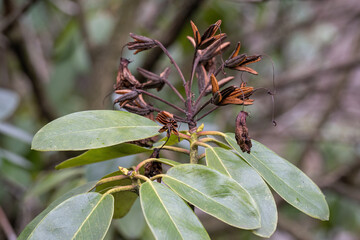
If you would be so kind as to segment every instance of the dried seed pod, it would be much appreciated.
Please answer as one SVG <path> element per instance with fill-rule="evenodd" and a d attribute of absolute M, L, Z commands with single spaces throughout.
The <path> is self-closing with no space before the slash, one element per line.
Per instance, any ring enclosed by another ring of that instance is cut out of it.
<path fill-rule="evenodd" d="M 139 52 L 153 48 L 157 46 L 156 42 L 154 40 L 144 36 L 137 35 L 133 33 L 128 34 L 136 41 L 127 43 L 127 46 L 129 50 L 137 50 L 133 53 L 135 54 L 139 53 Z"/>
<path fill-rule="evenodd" d="M 252 94 L 254 92 L 254 88 L 252 87 L 246 87 L 246 83 L 242 83 L 240 87 L 232 86 L 226 88 L 220 91 L 219 90 L 219 85 L 214 75 L 211 75 L 212 93 L 213 96 L 210 102 L 216 105 L 221 106 L 229 104 L 244 105 L 249 105 L 253 104 L 254 99 L 249 99 L 249 98 Z"/>
<path fill-rule="evenodd" d="M 147 89 L 156 88 L 158 92 L 159 91 L 162 89 L 168 77 L 170 72 L 170 68 L 166 68 L 163 72 L 158 75 L 142 68 L 137 68 L 138 72 L 146 78 L 148 79 L 148 81 L 142 84 L 141 87 L 143 89 Z"/>
<path fill-rule="evenodd" d="M 241 111 L 236 118 L 235 125 L 235 136 L 237 143 L 242 151 L 245 152 L 250 153 L 252 145 L 251 141 L 246 124 L 246 118 L 248 115 L 248 113 L 244 111 Z"/>
<path fill-rule="evenodd" d="M 139 88 L 141 85 L 139 81 L 133 76 L 128 68 L 128 64 L 131 62 L 128 59 L 122 58 L 121 57 L 120 62 L 118 69 L 118 73 L 117 75 L 116 84 L 114 85 L 114 89 L 117 90 L 133 88 Z"/>
<path fill-rule="evenodd" d="M 178 125 L 175 119 L 174 118 L 173 114 L 170 113 L 165 111 L 161 111 L 157 116 L 156 119 L 158 122 L 164 125 L 159 131 L 160 133 L 166 131 L 167 133 L 167 137 L 170 137 L 171 133 L 172 133 L 178 136 L 179 134 L 178 129 L 177 131 Z"/>
<path fill-rule="evenodd" d="M 162 174 L 162 166 L 161 162 L 151 161 L 153 162 L 146 163 L 144 167 L 145 171 L 144 174 L 146 177 L 150 178 L 159 174 Z M 151 158 L 159 158 L 159 154 L 160 150 L 159 148 L 155 148 L 153 152 L 150 157 Z M 156 180 L 160 183 L 161 182 L 161 178 L 159 178 Z"/>
<path fill-rule="evenodd" d="M 218 84 L 219 88 L 220 88 L 235 78 L 233 76 L 229 76 L 229 77 L 224 78 L 218 81 Z M 213 87 L 209 86 L 206 91 L 205 94 L 205 95 L 209 95 L 207 94 L 211 93 L 212 89 L 212 88 Z"/>
<path fill-rule="evenodd" d="M 259 74 L 256 71 L 251 68 L 246 66 L 246 65 L 260 61 L 263 57 L 261 55 L 257 55 L 247 56 L 244 54 L 238 55 L 241 45 L 239 41 L 237 45 L 237 46 L 229 58 L 225 62 L 225 67 L 236 70 L 250 73 L 255 75 Z"/>
<path fill-rule="evenodd" d="M 137 92 L 139 91 L 126 89 L 124 90 L 116 90 L 115 93 L 118 94 L 122 94 L 122 96 L 121 96 L 114 101 L 114 104 L 119 103 L 121 107 L 127 103 L 127 102 L 135 100 L 139 95 L 141 93 Z"/>
<path fill-rule="evenodd" d="M 222 33 L 217 35 L 215 35 L 221 24 L 221 20 L 219 20 L 214 24 L 210 25 L 208 29 L 206 30 L 202 36 L 201 37 L 197 27 L 196 26 L 192 21 L 190 21 L 194 36 L 194 41 L 196 50 L 197 49 L 204 49 L 210 45 L 215 41 L 220 38 L 224 36 L 226 34 Z"/>

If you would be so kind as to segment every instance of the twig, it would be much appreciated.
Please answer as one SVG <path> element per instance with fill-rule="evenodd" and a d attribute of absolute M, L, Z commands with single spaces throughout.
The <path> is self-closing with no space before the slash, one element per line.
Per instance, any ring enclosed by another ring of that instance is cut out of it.
<path fill-rule="evenodd" d="M 163 79 L 163 80 L 174 92 L 181 100 L 183 102 L 185 102 L 184 98 L 182 96 L 179 92 L 167 79 Z"/>
<path fill-rule="evenodd" d="M 202 105 L 193 115 L 193 118 L 195 116 L 203 109 L 210 103 L 211 103 L 211 99 L 209 100 Z"/>
<path fill-rule="evenodd" d="M 157 96 L 153 94 L 143 90 L 137 89 L 137 91 L 138 91 L 153 98 L 158 100 L 168 105 L 181 112 L 186 113 L 186 111 L 175 105 Z"/>
<path fill-rule="evenodd" d="M 14 230 L 11 225 L 6 215 L 1 206 L 0 207 L 0 225 L 4 231 L 5 235 L 6 235 L 8 240 L 16 240 L 17 237 Z"/>
<path fill-rule="evenodd" d="M 200 101 L 205 94 L 207 89 L 210 87 L 211 83 L 211 81 L 209 81 L 202 91 L 199 96 L 195 102 L 194 107 L 195 105 L 195 109 L 197 108 Z M 223 64 L 214 72 L 214 73 L 215 78 L 224 66 L 223 65 Z"/>
<path fill-rule="evenodd" d="M 167 50 L 162 43 L 156 40 L 155 41 L 156 43 L 160 48 L 168 57 L 170 60 L 170 61 L 174 66 L 179 74 L 180 77 L 182 81 L 184 86 L 186 86 L 186 81 L 182 72 L 179 67 L 170 54 Z"/>
<path fill-rule="evenodd" d="M 206 113 L 197 119 L 196 120 L 196 121 L 200 121 L 200 120 L 208 115 L 212 112 L 219 108 L 219 106 L 216 106 L 210 110 Z"/>
<path fill-rule="evenodd" d="M 18 8 L 5 18 L 0 20 L 0 32 L 7 32 L 11 30 L 15 25 L 18 21 L 21 16 L 28 11 L 33 4 L 37 2 L 37 0 L 30 0 L 24 4 L 20 7 Z"/>

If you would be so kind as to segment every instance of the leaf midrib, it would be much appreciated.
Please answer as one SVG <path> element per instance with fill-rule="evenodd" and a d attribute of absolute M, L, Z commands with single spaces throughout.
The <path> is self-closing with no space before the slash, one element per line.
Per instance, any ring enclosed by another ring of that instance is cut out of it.
<path fill-rule="evenodd" d="M 176 225 L 174 220 L 165 206 L 165 205 L 160 197 L 158 193 L 153 185 L 152 181 L 151 183 L 150 181 L 149 183 L 151 187 L 154 191 L 160 202 L 163 207 L 171 220 L 176 229 L 182 238 L 183 239 L 184 239 L 182 233 L 181 235 L 181 231 L 178 229 L 177 225 Z"/>
<path fill-rule="evenodd" d="M 105 194 L 103 194 L 100 199 L 99 199 L 97 203 L 89 213 L 85 219 L 84 219 L 82 223 L 78 228 L 78 229 L 74 234 L 72 238 L 73 239 L 75 239 L 76 235 L 80 232 L 80 230 L 85 223 L 86 222 L 87 222 L 90 217 L 97 207 L 107 195 Z"/>
<path fill-rule="evenodd" d="M 312 204 L 312 202 L 306 197 L 302 195 L 297 191 L 289 185 L 279 177 L 269 168 L 265 165 L 256 157 L 251 153 L 249 154 L 254 158 L 263 166 L 269 171 L 277 178 L 286 185 L 290 189 L 294 192 L 296 193 L 317 209 L 321 211 L 321 209 L 316 206 L 317 205 Z M 230 141 L 229 144 L 235 149 L 233 142 L 233 139 L 227 137 L 229 140 Z M 240 152 L 240 157 L 250 164 L 252 167 L 252 164 L 245 159 L 247 158 L 242 157 L 241 153 Z M 256 171 L 261 175 L 262 175 L 259 171 L 255 168 Z M 280 194 L 277 190 L 273 187 L 276 192 Z M 270 182 L 269 184 L 272 186 L 272 185 Z M 299 208 L 297 207 L 293 205 L 294 207 Z M 237 149 L 236 151 L 238 152 Z"/>
<path fill-rule="evenodd" d="M 73 134 L 85 132 L 89 132 L 102 130 L 107 129 L 114 129 L 131 128 L 159 128 L 159 126 L 116 126 L 112 127 L 100 128 L 93 129 L 83 130 L 67 132 L 59 134 L 55 134 L 51 136 L 54 137 L 58 137 L 60 136 Z M 48 132 L 47 134 L 49 134 Z"/>
<path fill-rule="evenodd" d="M 217 204 L 231 211 L 233 211 L 232 210 L 219 202 L 210 198 L 206 195 L 202 193 L 198 190 L 194 188 L 193 188 L 187 184 L 176 179 L 168 175 L 165 175 L 164 178 L 169 178 L 175 180 L 177 182 L 181 183 L 186 186 L 187 186 L 191 189 L 193 189 L 201 195 L 205 197 L 211 201 L 211 202 L 215 202 Z M 202 208 L 197 206 L 200 209 L 217 218 L 214 214 L 210 213 Z M 225 222 L 232 226 L 237 226 L 233 224 L 228 222 L 228 221 L 221 219 Z M 188 199 L 182 196 L 185 199 L 190 202 Z M 177 191 L 173 189 L 173 191 L 177 192 Z"/>

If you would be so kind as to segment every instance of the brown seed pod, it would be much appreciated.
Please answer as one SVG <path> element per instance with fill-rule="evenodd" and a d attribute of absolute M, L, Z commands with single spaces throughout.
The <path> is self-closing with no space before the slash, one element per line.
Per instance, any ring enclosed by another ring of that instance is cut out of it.
<path fill-rule="evenodd" d="M 250 153 L 250 152 L 252 145 L 251 141 L 246 124 L 246 118 L 248 115 L 248 113 L 244 111 L 241 111 L 236 118 L 235 136 L 237 143 L 240 147 L 240 149 L 244 152 Z"/>
<path fill-rule="evenodd" d="M 150 178 L 159 174 L 162 174 L 162 166 L 161 162 L 151 161 L 153 162 L 146 163 L 144 167 L 145 171 L 144 174 L 146 177 Z M 159 154 L 160 150 L 159 148 L 155 148 L 153 152 L 150 157 L 151 158 L 159 158 Z M 160 183 L 161 182 L 161 178 L 159 178 L 156 180 Z"/>
<path fill-rule="evenodd" d="M 157 116 L 156 119 L 158 122 L 164 125 L 159 131 L 160 133 L 166 131 L 167 135 L 167 137 L 170 137 L 171 133 L 172 133 L 178 136 L 179 134 L 178 129 L 177 131 L 178 125 L 174 118 L 173 114 L 170 113 L 165 111 L 161 111 Z"/>

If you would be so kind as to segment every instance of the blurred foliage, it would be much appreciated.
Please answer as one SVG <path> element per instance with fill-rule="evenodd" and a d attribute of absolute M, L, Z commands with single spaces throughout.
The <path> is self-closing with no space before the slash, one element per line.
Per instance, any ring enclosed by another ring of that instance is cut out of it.
<path fill-rule="evenodd" d="M 253 67 L 259 72 L 259 76 L 238 75 L 233 84 L 239 84 L 241 79 L 249 79 L 255 87 L 273 88 L 273 72 L 275 73 L 276 89 L 275 114 L 278 124 L 275 128 L 271 125 L 272 101 L 264 90 L 255 94 L 256 101 L 261 102 L 246 109 L 250 112 L 249 129 L 252 137 L 262 142 L 299 166 L 317 183 L 324 189 L 330 206 L 331 217 L 329 222 L 315 222 L 279 201 L 280 217 L 278 229 L 272 239 L 356 239 L 360 234 L 360 130 L 359 66 L 360 62 L 360 7 L 357 0 L 302 1 L 292 0 L 255 1 L 249 0 L 203 0 L 193 10 L 190 18 L 196 23 L 201 32 L 210 24 L 222 18 L 221 31 L 228 33 L 230 42 L 242 41 L 242 52 L 252 52 L 264 54 L 264 59 Z M 136 61 L 128 67 L 133 71 L 147 61 L 148 53 L 141 53 L 135 56 L 122 47 L 129 39 L 128 32 L 141 33 L 162 41 L 169 34 L 183 8 L 183 1 L 168 0 L 138 1 L 123 0 L 87 1 L 49 1 L 4 0 L 0 4 L 0 204 L 17 235 L 30 220 L 59 196 L 73 188 L 112 172 L 120 165 L 127 167 L 137 163 L 138 159 L 130 157 L 90 165 L 83 168 L 55 171 L 53 166 L 79 153 L 42 153 L 29 150 L 32 136 L 39 128 L 54 118 L 76 111 L 92 109 L 112 109 L 110 92 L 116 76 L 118 60 L 121 55 Z M 127 216 L 114 222 L 106 239 L 151 239 L 151 234 L 145 224 L 137 201 Z M 177 30 L 176 40 L 170 43 L 169 50 L 180 66 L 190 73 L 192 46 L 185 37 L 192 34 L 188 17 Z M 200 217 L 213 239 L 259 239 L 251 234 L 223 225 L 212 218 L 200 213 Z M 204 120 L 206 130 L 233 131 L 235 117 L 241 107 L 222 110 Z M 162 56 L 154 62 L 153 72 L 160 73 L 169 61 Z M 176 103 L 176 96 L 166 96 L 166 91 L 159 94 Z M 181 84 L 173 73 L 168 80 Z M 5 238 L 4 228 L 0 226 L 0 240 Z M 224 54 L 225 60 L 235 46 L 231 46 Z"/>

